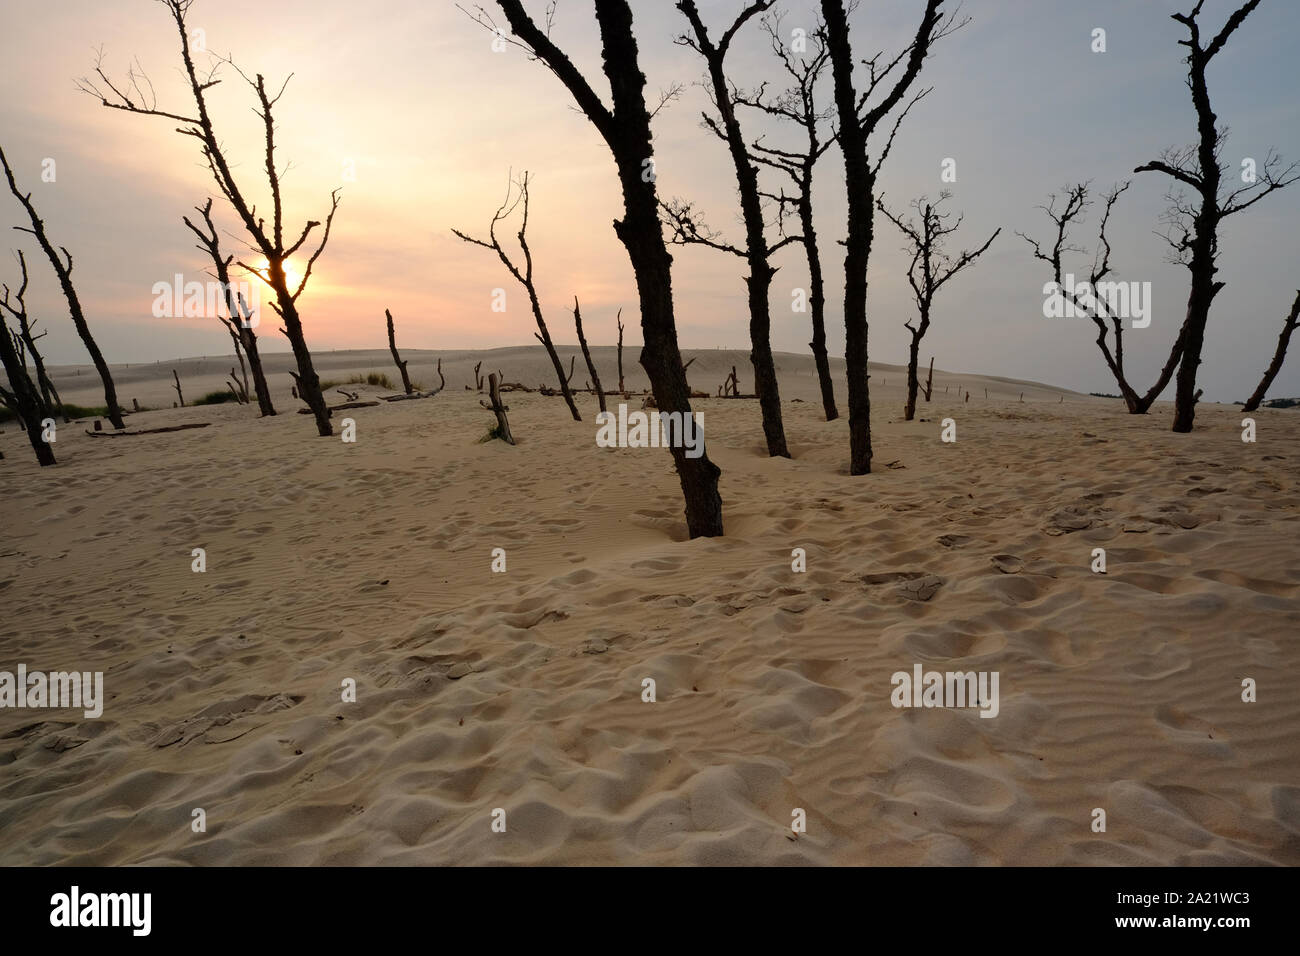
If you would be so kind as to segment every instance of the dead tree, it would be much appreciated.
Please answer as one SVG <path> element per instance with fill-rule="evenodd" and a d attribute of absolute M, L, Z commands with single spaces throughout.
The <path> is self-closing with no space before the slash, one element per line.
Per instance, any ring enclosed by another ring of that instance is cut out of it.
<path fill-rule="evenodd" d="M 844 306 L 850 442 L 850 474 L 870 474 L 872 458 L 868 366 L 867 274 L 872 245 L 876 181 L 903 118 L 930 91 L 924 88 L 912 96 L 900 110 L 874 166 L 869 155 L 869 138 L 907 95 L 934 43 L 959 26 L 952 15 L 941 15 L 942 0 L 928 0 L 913 42 L 882 68 L 878 55 L 865 61 L 868 71 L 866 87 L 860 90 L 854 82 L 855 59 L 851 47 L 845 0 L 820 0 L 826 32 L 826 45 L 834 80 L 834 96 L 839 124 L 839 141 L 844 159 L 847 194 L 847 219 L 844 266 L 845 275 Z M 881 98 L 872 96 L 901 62 L 902 72 Z"/>
<path fill-rule="evenodd" d="M 697 52 L 705 61 L 708 78 L 707 88 L 717 116 L 703 113 L 703 125 L 726 144 L 734 167 L 745 234 L 744 249 L 726 242 L 693 217 L 691 206 L 678 200 L 665 207 L 674 244 L 700 244 L 744 258 L 749 269 L 746 277 L 752 362 L 768 452 L 771 457 L 790 457 L 783 426 L 779 392 L 770 340 L 770 286 L 776 271 L 770 261 L 773 254 L 798 238 L 786 236 L 769 245 L 757 167 L 750 155 L 737 114 L 738 98 L 725 73 L 725 61 L 733 39 L 747 21 L 770 8 L 775 0 L 755 0 L 747 5 L 715 41 L 702 21 L 694 0 L 681 0 L 676 5 L 689 22 L 692 32 L 679 37 L 676 42 Z"/>
<path fill-rule="evenodd" d="M 109 368 L 89 328 L 78 295 L 71 279 L 73 260 L 66 247 L 60 246 L 57 251 L 47 235 L 44 223 L 37 213 L 31 201 L 31 194 L 21 192 L 2 148 L 0 148 L 0 162 L 3 166 L 11 192 L 24 208 L 32 226 L 14 228 L 33 235 L 53 268 L 68 306 L 71 319 L 103 383 L 107 416 L 115 428 L 122 429 L 125 425 Z"/>
<path fill-rule="evenodd" d="M 1219 229 L 1224 219 L 1246 209 L 1270 193 L 1300 179 L 1295 163 L 1279 171 L 1280 157 L 1270 148 L 1262 165 L 1242 187 L 1229 191 L 1223 188 L 1224 171 L 1219 158 L 1227 131 L 1219 126 L 1209 95 L 1205 69 L 1239 26 L 1259 4 L 1260 0 L 1249 0 L 1237 9 L 1208 44 L 1204 44 L 1197 19 L 1205 2 L 1199 0 L 1189 14 L 1175 13 L 1171 18 L 1187 27 L 1189 38 L 1178 43 L 1188 48 L 1188 85 L 1197 117 L 1198 140 L 1192 145 L 1165 150 L 1159 159 L 1136 167 L 1135 172 L 1159 171 L 1170 178 L 1165 239 L 1172 249 L 1170 260 L 1189 269 L 1191 280 L 1186 315 L 1174 350 L 1180 353 L 1175 389 L 1175 410 L 1172 431 L 1185 433 L 1192 431 L 1196 404 L 1196 382 L 1211 305 L 1225 283 L 1216 279 Z M 1183 188 L 1190 187 L 1195 197 L 1189 200 Z"/>
<path fill-rule="evenodd" d="M 903 233 L 907 241 L 905 251 L 912 254 L 907 276 L 919 314 L 918 326 L 913 327 L 909 321 L 904 323 L 911 335 L 907 376 L 907 398 L 905 408 L 905 421 L 914 420 L 919 383 L 918 370 L 920 344 L 930 326 L 934 299 L 940 288 L 988 249 L 1001 230 L 997 229 L 982 246 L 973 250 L 964 250 L 954 260 L 944 249 L 946 238 L 958 229 L 963 219 L 961 215 L 949 224 L 951 214 L 941 213 L 938 208 L 951 196 L 945 189 L 932 205 L 925 196 L 913 201 L 912 205 L 921 218 L 919 223 L 890 212 L 881 199 L 877 199 L 877 209 Z"/>
<path fill-rule="evenodd" d="M 640 360 L 647 373 L 659 410 L 692 416 L 689 392 L 678 346 L 672 294 L 671 259 L 660 227 L 650 112 L 644 99 L 645 77 L 640 67 L 629 0 L 598 0 L 595 10 L 601 38 L 603 68 L 611 91 L 611 105 L 606 105 L 574 63 L 526 13 L 521 0 L 497 0 L 513 31 L 513 42 L 544 63 L 569 91 L 580 108 L 601 135 L 613 154 L 624 199 L 624 217 L 614 223 L 615 232 L 627 251 L 637 282 L 644 342 Z M 688 457 L 681 442 L 668 443 L 682 488 L 689 537 L 718 536 L 723 533 L 722 504 L 718 489 L 719 469 L 702 449 L 698 457 Z M 477 19 L 493 31 L 496 25 L 481 7 Z"/>
<path fill-rule="evenodd" d="M 606 411 L 606 403 L 599 376 L 591 356 L 583 331 L 578 298 L 575 295 L 575 302 L 574 315 L 577 334 L 582 352 L 592 379 L 594 389 L 598 399 L 600 412 Z"/>
<path fill-rule="evenodd" d="M 751 160 L 782 173 L 793 183 L 794 195 L 767 192 L 760 194 L 777 204 L 780 225 L 784 228 L 784 218 L 791 209 L 798 215 L 799 233 L 793 238 L 803 245 L 809 272 L 808 306 L 811 314 L 812 340 L 809 345 L 814 357 L 826 421 L 836 420 L 838 415 L 826 344 L 824 278 L 819 244 L 813 216 L 813 171 L 817 162 L 836 140 L 834 134 L 822 139 L 820 125 L 828 119 L 830 110 L 818 110 L 815 89 L 828 61 L 823 24 L 819 22 L 806 40 L 812 44 L 807 56 L 788 48 L 781 35 L 780 18 L 769 14 L 762 18 L 762 25 L 770 40 L 773 52 L 790 78 L 788 87 L 774 98 L 766 99 L 762 87 L 752 93 L 734 90 L 737 103 L 799 127 L 803 134 L 804 144 L 797 149 L 786 149 L 765 145 L 761 136 L 749 145 L 748 154 Z"/>
<path fill-rule="evenodd" d="M 228 316 L 217 316 L 233 339 L 236 355 L 243 370 L 245 355 L 248 365 L 243 378 L 244 401 L 248 400 L 247 371 L 251 369 L 261 417 L 275 416 L 275 410 L 261 360 L 257 337 L 254 328 L 257 323 L 251 308 L 231 282 L 230 271 L 233 255 L 222 255 L 218 234 L 211 215 L 212 199 L 209 198 L 203 207 L 195 207 L 202 217 L 204 225 L 202 230 L 187 217 L 182 217 L 184 223 L 198 239 L 198 248 L 208 254 L 214 264 L 214 275 L 223 291 Z"/>
<path fill-rule="evenodd" d="M 323 396 L 298 311 L 298 302 L 329 239 L 333 219 L 339 204 L 339 190 L 334 190 L 320 241 L 309 257 L 297 286 L 291 289 L 285 264 L 304 247 L 313 230 L 323 223 L 310 219 L 295 239 L 285 239 L 280 173 L 275 168 L 275 124 L 272 110 L 284 92 L 292 73 L 272 96 L 261 73 L 250 79 L 229 57 L 217 60 L 211 71 L 201 78 L 191 55 L 190 34 L 186 18 L 194 0 L 163 0 L 178 32 L 184 73 L 194 101 L 195 115 L 159 110 L 148 78 L 132 70 L 123 89 L 113 83 L 98 63 L 95 70 L 97 80 L 82 78 L 79 87 L 107 107 L 137 114 L 161 117 L 183 124 L 176 131 L 199 140 L 201 154 L 223 196 L 230 204 L 248 233 L 251 248 L 267 261 L 264 269 L 237 262 L 241 267 L 255 275 L 272 290 L 276 301 L 270 305 L 284 322 L 281 331 L 290 341 L 298 369 L 292 373 L 300 396 L 311 408 L 320 437 L 331 436 L 330 411 Z M 270 223 L 246 199 L 209 114 L 206 92 L 220 81 L 216 75 L 222 65 L 230 65 L 255 93 L 258 105 L 255 111 L 264 128 L 264 170 L 268 181 L 272 207 Z"/>
<path fill-rule="evenodd" d="M 409 395 L 414 391 L 408 374 L 407 363 L 400 358 L 395 341 L 395 332 L 393 319 L 389 310 L 385 309 L 389 347 L 395 363 L 400 373 L 405 394 Z"/>
<path fill-rule="evenodd" d="M 10 383 L 10 390 L 0 389 L 0 400 L 12 410 L 25 430 L 30 443 L 41 466 L 47 466 L 57 464 L 51 445 L 44 440 L 42 423 L 45 416 L 39 393 L 30 378 L 25 362 L 20 359 L 14 344 L 15 339 L 6 323 L 0 315 L 0 358 Z"/>
<path fill-rule="evenodd" d="M 475 381 L 475 390 L 481 393 L 483 390 L 484 382 L 480 370 L 483 362 L 479 361 L 474 367 Z"/>
<path fill-rule="evenodd" d="M 624 327 L 621 321 L 621 308 L 616 319 L 618 328 L 617 358 L 618 374 L 618 392 L 626 396 L 622 356 L 623 356 L 623 337 Z"/>
<path fill-rule="evenodd" d="M 35 342 L 49 333 L 44 331 L 34 335 L 34 324 L 27 312 L 25 296 L 29 280 L 23 250 L 16 250 L 22 277 L 20 286 L 12 302 L 8 285 L 3 285 L 3 297 L 0 301 L 0 306 L 11 314 L 19 326 L 15 331 L 15 348 L 25 367 L 25 353 L 31 355 L 37 375 L 36 383 L 43 408 L 43 414 L 53 416 L 56 412 L 66 424 L 71 421 L 65 410 L 61 399 L 45 368 L 42 356 Z"/>
<path fill-rule="evenodd" d="M 931 400 L 934 357 L 932 356 L 930 361 L 928 374 L 924 389 L 924 399 L 928 404 Z"/>
<path fill-rule="evenodd" d="M 480 405 L 493 411 L 497 420 L 496 437 L 511 445 L 516 444 L 512 434 L 506 413 L 509 408 L 501 402 L 497 373 L 489 373 L 489 389 L 490 403 L 480 400 Z"/>
<path fill-rule="evenodd" d="M 1067 287 L 1064 281 L 1064 255 L 1068 252 L 1083 252 L 1081 248 L 1070 243 L 1069 232 L 1072 226 L 1082 220 L 1090 204 L 1090 185 L 1082 183 L 1062 189 L 1063 201 L 1058 209 L 1059 196 L 1050 194 L 1048 203 L 1040 207 L 1054 223 L 1056 231 L 1051 248 L 1045 251 L 1037 241 L 1022 233 L 1016 233 L 1031 245 L 1034 257 L 1051 266 L 1055 294 L 1059 296 L 1062 310 L 1067 306 L 1079 315 L 1091 319 L 1098 331 L 1096 342 L 1131 414 L 1145 414 L 1164 389 L 1175 372 L 1181 352 L 1181 335 L 1153 386 L 1145 393 L 1140 395 L 1128 380 L 1124 365 L 1123 316 L 1111 313 L 1103 296 L 1096 295 L 1095 289 L 1111 272 L 1110 255 L 1112 250 L 1106 232 L 1110 216 L 1119 197 L 1131 185 L 1127 182 L 1117 185 L 1104 195 L 1104 208 L 1098 232 L 1098 243 L 1086 286 L 1088 294 L 1079 293 L 1079 286 Z M 1108 340 L 1112 332 L 1114 337 L 1113 350 Z"/>
<path fill-rule="evenodd" d="M 1300 322 L 1300 290 L 1298 290 L 1289 313 L 1284 323 L 1273 358 L 1256 389 L 1243 407 L 1244 412 L 1254 412 L 1260 405 L 1273 381 L 1283 365 L 1290 338 Z"/>
<path fill-rule="evenodd" d="M 533 259 L 526 237 L 529 209 L 528 172 L 524 171 L 518 180 L 509 179 L 505 200 L 491 219 L 488 241 L 474 238 L 459 230 L 453 229 L 454 235 L 467 242 L 494 251 L 510 273 L 526 290 L 534 318 L 539 331 L 533 334 L 544 347 L 552 362 L 560 383 L 560 388 L 574 420 L 582 421 L 564 373 L 561 362 L 544 319 L 533 278 Z M 524 257 L 524 267 L 522 272 L 505 251 L 495 233 L 498 224 L 509 217 L 517 207 L 522 207 L 522 216 L 517 238 Z"/>
<path fill-rule="evenodd" d="M 185 407 L 180 381 L 176 370 L 174 368 L 173 373 L 175 382 L 174 387 L 177 392 L 178 396 L 179 407 Z"/>

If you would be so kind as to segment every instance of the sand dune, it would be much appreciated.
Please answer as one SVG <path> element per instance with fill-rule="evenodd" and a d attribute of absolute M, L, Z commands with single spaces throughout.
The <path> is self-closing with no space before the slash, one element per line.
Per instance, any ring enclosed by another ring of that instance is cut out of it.
<path fill-rule="evenodd" d="M 119 394 L 163 409 L 130 417 L 133 428 L 211 420 L 205 430 L 94 440 L 74 425 L 59 429 L 59 467 L 40 471 L 12 425 L 1 436 L 5 536 L 0 549 L 0 667 L 103 670 L 108 701 L 97 721 L 66 711 L 0 711 L 0 863 L 459 864 L 497 863 L 1300 864 L 1300 415 L 1260 410 L 1258 443 L 1241 442 L 1238 410 L 1204 405 L 1192 435 L 1171 434 L 1165 405 L 1143 418 L 1061 389 L 936 371 L 937 395 L 911 424 L 901 419 L 903 371 L 873 369 L 875 475 L 849 477 L 845 422 L 824 423 L 809 359 L 778 356 L 793 461 L 766 458 L 756 402 L 701 400 L 712 458 L 721 466 L 726 538 L 687 541 L 672 463 L 662 450 L 596 448 L 593 396 L 580 396 L 583 423 L 570 422 L 560 399 L 516 393 L 508 397 L 517 447 L 479 442 L 492 418 L 464 388 L 475 360 L 532 384 L 553 379 L 537 348 L 442 354 L 449 388 L 434 399 L 353 410 L 357 443 L 316 437 L 305 415 L 257 419 L 247 406 L 170 409 L 170 364 L 122 369 Z M 890 674 L 924 668 L 1000 673 L 1000 711 L 894 708 Z M 691 384 L 713 392 L 733 363 L 753 385 L 741 353 L 692 351 Z M 385 352 L 319 354 L 321 374 L 390 369 Z M 229 359 L 174 363 L 191 395 L 216 388 Z M 431 353 L 410 353 L 412 377 L 433 385 Z M 93 381 L 78 391 L 60 369 L 66 400 L 92 403 Z M 615 385 L 613 349 L 596 352 L 607 387 Z M 292 413 L 287 374 L 276 373 L 277 402 Z M 633 348 L 626 356 L 629 387 L 644 387 Z M 942 417 L 957 420 L 958 441 L 939 442 Z M 806 548 L 807 573 L 791 572 L 791 549 Z M 1095 547 L 1107 549 L 1107 574 L 1089 570 Z M 191 572 L 192 548 L 206 548 L 207 572 Z M 1241 681 L 1256 680 L 1260 701 L 1243 704 Z M 491 572 L 491 549 L 506 549 L 507 572 Z M 790 832 L 793 809 L 807 811 L 807 833 Z M 1093 808 L 1107 810 L 1107 832 L 1091 831 Z M 344 679 L 356 680 L 356 703 L 340 700 Z M 193 809 L 206 811 L 207 832 L 192 832 Z M 506 833 L 491 830 L 495 808 L 506 811 Z M 655 680 L 657 701 L 642 702 L 644 679 Z"/>

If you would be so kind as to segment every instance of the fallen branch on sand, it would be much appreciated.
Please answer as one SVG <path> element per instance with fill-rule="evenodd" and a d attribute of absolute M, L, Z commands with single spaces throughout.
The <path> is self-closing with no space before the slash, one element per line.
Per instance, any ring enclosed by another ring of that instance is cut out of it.
<path fill-rule="evenodd" d="M 327 407 L 330 412 L 356 408 L 377 406 L 381 404 L 379 401 L 354 401 Z M 299 414 L 312 414 L 312 409 L 308 408 L 297 409 Z"/>
<path fill-rule="evenodd" d="M 209 427 L 213 423 L 205 422 L 203 423 L 193 423 L 149 429 L 144 429 L 132 431 L 98 431 L 84 430 L 89 437 L 115 437 L 162 433 Z M 306 412 L 310 412 L 310 408 Z"/>

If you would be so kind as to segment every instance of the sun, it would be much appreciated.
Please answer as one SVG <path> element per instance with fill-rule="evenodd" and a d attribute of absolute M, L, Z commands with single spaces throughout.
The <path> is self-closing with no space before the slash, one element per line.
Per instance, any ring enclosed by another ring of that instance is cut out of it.
<path fill-rule="evenodd" d="M 302 274 L 297 265 L 291 260 L 285 260 L 283 267 L 287 284 L 290 291 L 296 291 L 302 280 Z M 269 275 L 269 261 L 263 256 L 254 265 L 258 272 L 264 275 Z"/>

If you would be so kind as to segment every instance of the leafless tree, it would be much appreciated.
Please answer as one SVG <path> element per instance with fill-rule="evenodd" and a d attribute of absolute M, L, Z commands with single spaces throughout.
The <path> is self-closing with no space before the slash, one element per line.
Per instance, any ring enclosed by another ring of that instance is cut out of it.
<path fill-rule="evenodd" d="M 1055 234 L 1051 248 L 1046 250 L 1039 243 L 1022 232 L 1016 233 L 1030 244 L 1034 257 L 1050 265 L 1056 294 L 1077 314 L 1089 318 L 1099 331 L 1096 342 L 1131 414 L 1145 414 L 1172 378 L 1181 354 L 1181 336 L 1152 387 L 1140 395 L 1128 380 L 1124 365 L 1123 316 L 1110 313 L 1103 296 L 1096 294 L 1097 286 L 1112 273 L 1110 258 L 1112 250 L 1107 234 L 1109 220 L 1118 198 L 1131 185 L 1127 182 L 1116 186 L 1103 195 L 1104 207 L 1098 231 L 1098 241 L 1086 286 L 1088 294 L 1081 293 L 1078 286 L 1070 287 L 1064 281 L 1064 258 L 1067 253 L 1083 253 L 1085 249 L 1071 243 L 1069 234 L 1072 227 L 1082 221 L 1092 203 L 1089 183 L 1082 183 L 1062 188 L 1060 196 L 1052 193 L 1047 204 L 1040 206 L 1055 225 Z M 1111 334 L 1115 337 L 1113 350 L 1108 340 Z"/>
<path fill-rule="evenodd" d="M 1300 290 L 1298 290 L 1289 313 L 1284 322 L 1272 360 L 1255 391 L 1243 407 L 1243 412 L 1251 412 L 1257 409 L 1265 397 L 1268 389 L 1283 365 L 1291 335 L 1300 323 Z"/>
<path fill-rule="evenodd" d="M 219 283 L 224 295 L 229 317 L 217 315 L 233 339 L 238 360 L 243 369 L 245 355 L 252 374 L 261 417 L 276 415 L 262 363 L 251 308 L 231 282 L 230 269 L 234 256 L 222 254 L 217 231 L 211 215 L 213 201 L 209 198 L 203 207 L 194 207 L 202 217 L 204 228 L 200 228 L 186 216 L 182 220 L 198 239 L 198 248 L 207 253 L 212 260 L 215 271 L 213 275 Z M 243 389 L 247 401 L 247 375 L 245 375 Z"/>
<path fill-rule="evenodd" d="M 508 407 L 502 402 L 500 394 L 498 373 L 490 373 L 488 377 L 489 381 L 489 389 L 490 403 L 480 400 L 480 405 L 493 411 L 497 420 L 496 437 L 511 445 L 516 445 L 506 414 Z"/>
<path fill-rule="evenodd" d="M 562 82 L 612 151 L 624 199 L 624 217 L 613 225 L 627 252 L 637 280 L 644 342 L 640 360 L 650 380 L 657 406 L 662 411 L 691 415 L 690 397 L 677 339 L 671 285 L 671 261 L 659 222 L 659 202 L 653 170 L 654 161 L 650 113 L 645 100 L 645 76 L 641 71 L 629 0 L 596 0 L 595 11 L 601 36 L 603 69 L 611 91 L 611 105 L 606 105 L 574 63 L 527 14 L 520 0 L 497 0 L 513 32 L 513 41 L 542 63 Z M 718 490 L 719 469 L 705 453 L 690 459 L 679 442 L 669 445 L 684 495 L 686 520 L 690 538 L 723 534 L 722 505 Z M 492 31 L 497 26 L 480 6 L 476 18 Z"/>
<path fill-rule="evenodd" d="M 918 325 L 914 327 L 908 322 L 904 323 L 911 334 L 907 380 L 907 398 L 904 419 L 911 422 L 914 418 L 919 384 L 918 372 L 920 343 L 930 326 L 934 299 L 940 288 L 988 249 L 1001 230 L 997 229 L 983 245 L 973 250 L 964 250 L 954 259 L 945 250 L 946 238 L 956 232 L 962 221 L 962 215 L 950 223 L 951 215 L 939 211 L 941 205 L 951 196 L 945 189 L 932 205 L 925 196 L 913 201 L 912 206 L 920 217 L 919 223 L 890 212 L 879 198 L 876 207 L 907 237 L 906 251 L 912 255 L 908 271 L 908 279 L 919 313 Z"/>
<path fill-rule="evenodd" d="M 0 361 L 6 372 L 10 385 L 8 390 L 0 388 L 0 401 L 13 412 L 24 429 L 38 461 L 43 466 L 55 465 L 56 461 L 51 445 L 44 440 L 42 421 L 47 420 L 41 398 L 29 375 L 26 365 L 17 352 L 14 342 L 21 340 L 16 334 L 12 334 L 4 318 L 0 314 Z"/>
<path fill-rule="evenodd" d="M 578 299 L 575 295 L 574 319 L 579 343 L 589 372 L 591 376 L 594 390 L 598 398 L 600 412 L 606 411 L 606 402 L 598 374 L 590 353 L 583 330 Z"/>
<path fill-rule="evenodd" d="M 227 199 L 249 235 L 251 248 L 268 262 L 264 269 L 238 261 L 240 266 L 263 281 L 276 296 L 271 306 L 284 322 L 281 331 L 290 341 L 298 368 L 293 374 L 299 394 L 312 411 L 320 436 L 332 436 L 329 410 L 314 369 L 297 304 L 328 241 L 333 219 L 339 204 L 339 189 L 331 193 L 331 204 L 318 245 L 310 255 L 297 286 L 291 288 L 284 264 L 304 247 L 312 232 L 323 223 L 310 219 L 294 241 L 285 238 L 281 186 L 282 171 L 276 170 L 273 109 L 284 92 L 292 73 L 272 96 L 261 73 L 250 79 L 229 57 L 217 59 L 208 74 L 201 76 L 193 60 L 186 17 L 195 0 L 162 0 L 178 32 L 184 73 L 194 100 L 195 115 L 158 109 L 149 79 L 132 68 L 125 83 L 114 85 L 97 62 L 94 79 L 83 77 L 78 86 L 108 108 L 168 119 L 182 124 L 176 131 L 199 140 L 200 151 L 222 195 Z M 264 167 L 271 195 L 272 213 L 270 224 L 258 214 L 234 176 L 232 165 L 217 134 L 209 110 L 207 91 L 221 82 L 217 75 L 221 66 L 228 65 L 254 90 L 258 105 L 255 111 L 264 126 Z"/>
<path fill-rule="evenodd" d="M 31 201 L 31 193 L 22 193 L 2 148 L 0 148 L 0 162 L 3 166 L 11 192 L 24 208 L 31 223 L 30 227 L 13 227 L 18 230 L 32 234 L 50 262 L 59 281 L 62 292 L 68 304 L 70 316 L 103 383 L 107 416 L 115 428 L 124 429 L 125 425 L 109 368 L 91 332 L 71 277 L 73 260 L 66 247 L 60 246 L 57 251 L 46 233 L 44 222 L 37 213 Z"/>
<path fill-rule="evenodd" d="M 770 340 L 770 287 L 775 270 L 770 261 L 773 254 L 798 237 L 784 237 L 769 245 L 757 167 L 746 145 L 737 112 L 738 97 L 726 74 L 726 56 L 737 33 L 750 19 L 769 10 L 775 0 L 758 0 L 748 3 L 716 40 L 710 36 L 693 0 L 681 0 L 676 5 L 689 22 L 692 32 L 679 37 L 676 42 L 697 52 L 705 61 L 708 78 L 707 88 L 717 116 L 703 113 L 703 125 L 726 144 L 734 167 L 745 234 L 744 248 L 726 242 L 706 228 L 692 221 L 690 205 L 678 202 L 666 206 L 673 243 L 702 244 L 745 259 L 750 273 L 746 277 L 750 323 L 751 357 L 769 456 L 790 457 L 783 426 L 778 385 Z"/>
<path fill-rule="evenodd" d="M 574 420 L 582 421 L 564 372 L 561 362 L 544 319 L 533 277 L 533 260 L 526 236 L 529 212 L 529 174 L 525 170 L 518 180 L 511 178 L 508 182 L 507 195 L 491 220 L 488 240 L 477 239 L 457 229 L 452 230 L 457 237 L 467 242 L 494 251 L 510 273 L 526 289 L 534 318 L 539 331 L 534 335 L 544 347 L 551 360 L 560 383 L 560 388 Z M 501 244 L 496 232 L 497 225 L 510 217 L 517 208 L 521 208 L 521 221 L 517 237 L 524 259 L 524 266 L 522 270 L 512 260 Z"/>
<path fill-rule="evenodd" d="M 387 332 L 390 350 L 394 361 L 400 373 L 405 394 L 410 395 L 414 390 L 410 380 L 407 368 L 407 362 L 401 359 L 396 344 L 394 322 L 390 310 L 384 309 L 387 323 Z"/>
<path fill-rule="evenodd" d="M 783 239 L 786 215 L 797 215 L 798 233 L 789 237 L 803 245 L 809 272 L 808 302 L 812 327 L 811 345 L 827 422 L 839 418 L 826 344 L 824 275 L 813 213 L 813 172 L 818 160 L 837 141 L 833 132 L 823 136 L 821 127 L 834 111 L 817 107 L 816 88 L 828 61 L 824 26 L 820 20 L 801 39 L 812 48 L 798 52 L 782 38 L 781 18 L 769 13 L 760 22 L 790 84 L 774 96 L 768 96 L 765 84 L 752 92 L 733 90 L 736 102 L 801 129 L 804 145 L 794 150 L 766 144 L 762 135 L 749 144 L 749 159 L 777 171 L 790 180 L 795 193 L 765 191 L 762 196 L 778 205 L 778 221 Z"/>
<path fill-rule="evenodd" d="M 1180 353 L 1175 390 L 1175 411 L 1172 431 L 1189 433 L 1193 427 L 1197 391 L 1196 382 L 1211 305 L 1225 284 L 1217 279 L 1218 229 L 1225 218 L 1249 208 L 1265 196 L 1300 179 L 1300 165 L 1294 163 L 1282 170 L 1278 155 L 1271 149 L 1253 177 L 1242 176 L 1246 184 L 1233 190 L 1226 187 L 1221 152 L 1226 136 L 1211 105 L 1206 75 L 1208 65 L 1261 0 L 1249 0 L 1237 8 L 1208 43 L 1204 41 L 1198 19 L 1205 1 L 1199 0 L 1189 13 L 1175 13 L 1171 17 L 1188 29 L 1188 38 L 1177 42 L 1188 48 L 1188 84 L 1197 118 L 1197 141 L 1192 145 L 1164 150 L 1159 159 L 1136 167 L 1135 172 L 1160 172 L 1171 179 L 1164 237 L 1171 248 L 1170 260 L 1183 265 L 1190 271 L 1191 281 L 1185 319 L 1174 350 Z"/>
<path fill-rule="evenodd" d="M 618 330 L 617 355 L 618 377 L 619 382 L 618 391 L 626 396 L 626 391 L 624 383 L 624 376 L 622 356 L 623 350 L 623 338 L 624 326 L 621 321 L 621 308 L 616 319 Z"/>
<path fill-rule="evenodd" d="M 867 69 L 866 86 L 859 88 L 854 79 L 855 58 L 851 49 L 846 0 L 820 0 L 826 32 L 826 46 L 834 81 L 834 97 L 839 124 L 838 137 L 844 159 L 848 209 L 844 259 L 845 279 L 844 304 L 850 440 L 850 474 L 870 474 L 872 459 L 868 370 L 867 274 L 872 245 L 876 180 L 903 119 L 930 89 L 922 89 L 911 96 L 898 112 L 874 166 L 869 155 L 870 138 L 906 97 L 934 43 L 965 23 L 941 11 L 944 0 L 928 0 L 913 42 L 886 64 L 879 53 L 863 62 Z M 901 64 L 903 69 L 891 85 L 882 86 Z"/>
<path fill-rule="evenodd" d="M 18 326 L 14 333 L 14 347 L 25 367 L 25 354 L 30 354 L 37 374 L 36 383 L 43 408 L 43 414 L 52 416 L 57 413 L 66 423 L 70 421 L 56 388 L 45 369 L 43 357 L 35 343 L 48 332 L 35 333 L 35 323 L 28 315 L 25 299 L 29 279 L 23 251 L 17 249 L 16 254 L 20 266 L 21 284 L 11 300 L 9 285 L 3 284 L 3 297 L 0 301 L 0 306 L 12 316 Z"/>

